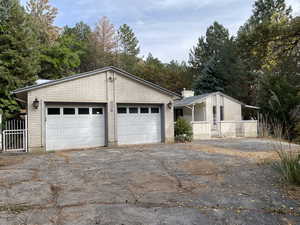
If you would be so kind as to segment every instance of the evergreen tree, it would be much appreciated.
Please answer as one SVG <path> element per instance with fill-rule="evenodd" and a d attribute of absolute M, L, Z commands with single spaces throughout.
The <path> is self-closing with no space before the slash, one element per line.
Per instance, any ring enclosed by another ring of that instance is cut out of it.
<path fill-rule="evenodd" d="M 63 34 L 65 36 L 70 36 L 76 40 L 77 44 L 73 49 L 77 51 L 79 53 L 80 60 L 80 64 L 78 68 L 75 70 L 78 72 L 86 72 L 90 70 L 89 65 L 90 58 L 89 57 L 89 38 L 92 33 L 90 26 L 81 21 L 82 22 L 77 23 L 74 27 L 67 27 L 69 26 L 64 27 Z"/>
<path fill-rule="evenodd" d="M 38 43 L 36 35 L 33 31 L 31 22 L 24 9 L 20 5 L 19 0 L 0 0 L 0 9 L 5 12 L 5 17 L 3 13 L 0 23 L 1 28 L 0 39 L 0 109 L 4 112 L 4 116 L 7 117 L 15 113 L 19 110 L 19 106 L 11 95 L 11 91 L 17 88 L 27 85 L 32 84 L 37 77 L 35 76 L 39 70 L 39 62 L 38 51 L 36 47 Z"/>
<path fill-rule="evenodd" d="M 228 30 L 218 23 L 216 22 L 208 28 L 205 37 L 200 37 L 197 44 L 190 53 L 190 61 L 194 75 L 194 79 L 193 86 L 197 94 L 207 93 L 208 92 L 221 91 L 227 94 L 242 100 L 247 100 L 247 94 L 244 87 L 248 85 L 245 81 L 244 65 L 238 54 L 235 40 L 229 37 L 229 33 Z"/>
<path fill-rule="evenodd" d="M 201 75 L 196 77 L 196 79 L 194 83 L 193 88 L 195 90 L 195 94 L 199 95 L 200 94 L 209 93 L 213 92 L 218 91 L 224 92 L 224 82 L 222 78 L 219 75 L 216 69 L 217 65 L 217 61 L 213 56 L 204 66 L 204 67 L 201 72 Z"/>
<path fill-rule="evenodd" d="M 124 24 L 119 28 L 118 33 L 118 37 L 119 37 L 121 53 L 122 53 L 129 56 L 135 56 L 135 57 L 139 54 L 140 50 L 139 45 L 138 47 L 139 42 L 135 35 L 133 31 L 127 24 Z"/>
<path fill-rule="evenodd" d="M 118 33 L 119 46 L 117 66 L 131 73 L 134 73 L 136 68 L 136 63 L 137 63 L 139 59 L 137 57 L 140 51 L 138 44 L 139 43 L 133 31 L 128 25 L 124 24 L 119 28 Z"/>
<path fill-rule="evenodd" d="M 61 35 L 55 43 L 49 47 L 41 48 L 41 70 L 39 74 L 39 78 L 50 79 L 56 79 L 64 77 L 76 72 L 78 72 L 78 68 L 80 65 L 80 56 L 83 54 L 81 42 L 78 41 L 74 35 Z"/>

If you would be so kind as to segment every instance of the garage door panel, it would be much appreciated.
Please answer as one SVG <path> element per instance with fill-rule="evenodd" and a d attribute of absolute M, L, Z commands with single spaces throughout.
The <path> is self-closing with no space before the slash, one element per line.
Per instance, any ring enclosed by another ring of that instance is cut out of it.
<path fill-rule="evenodd" d="M 105 119 L 104 115 L 92 115 L 91 105 L 90 107 L 89 114 L 78 115 L 78 107 L 69 106 L 66 108 L 75 108 L 75 115 L 63 115 L 62 110 L 60 115 L 48 115 L 46 122 L 46 150 L 57 150 L 77 148 L 85 148 L 96 147 L 105 145 Z M 84 105 L 84 108 L 87 108 L 88 106 Z M 56 106 L 62 108 L 65 106 Z"/>
<path fill-rule="evenodd" d="M 118 113 L 118 143 L 121 144 L 136 144 L 153 143 L 157 143 L 161 142 L 161 113 L 151 113 L 150 106 L 119 106 L 122 108 L 127 107 L 127 113 Z M 130 114 L 128 108 L 133 107 L 138 108 L 138 113 L 134 113 Z M 141 113 L 141 108 L 149 108 L 149 113 Z"/>

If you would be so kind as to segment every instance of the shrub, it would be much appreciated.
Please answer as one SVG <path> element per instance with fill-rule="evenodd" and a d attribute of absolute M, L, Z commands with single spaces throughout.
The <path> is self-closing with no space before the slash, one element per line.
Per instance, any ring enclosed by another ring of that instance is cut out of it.
<path fill-rule="evenodd" d="M 281 151 L 277 151 L 277 152 L 279 156 L 280 160 L 274 164 L 275 169 L 279 171 L 279 172 L 282 176 L 284 180 L 292 184 L 300 185 L 300 153 L 299 151 L 295 151 L 289 150 L 290 151 L 279 150 Z"/>
<path fill-rule="evenodd" d="M 176 141 L 183 142 L 188 142 L 192 141 L 193 131 L 192 133 L 192 128 L 189 122 L 182 118 L 179 118 L 175 123 L 175 137 Z"/>

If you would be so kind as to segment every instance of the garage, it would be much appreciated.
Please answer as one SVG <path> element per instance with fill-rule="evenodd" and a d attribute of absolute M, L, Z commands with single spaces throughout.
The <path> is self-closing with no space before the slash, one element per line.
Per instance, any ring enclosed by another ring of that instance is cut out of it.
<path fill-rule="evenodd" d="M 139 106 L 135 105 L 118 105 L 117 113 L 118 115 L 117 127 L 118 137 L 118 144 L 135 144 L 156 143 L 160 143 L 162 140 L 162 119 L 161 107 L 158 105 L 143 105 Z"/>
<path fill-rule="evenodd" d="M 46 107 L 46 151 L 57 150 L 98 147 L 105 145 L 105 114 L 104 107 L 100 105 L 89 105 L 85 104 L 81 105 L 59 105 L 51 104 Z"/>
<path fill-rule="evenodd" d="M 39 82 L 33 85 L 17 89 L 13 93 L 22 103 L 26 109 L 28 125 L 28 140 L 27 144 L 30 152 L 41 152 L 45 151 L 90 148 L 101 146 L 107 146 L 156 143 L 170 143 L 174 141 L 174 111 L 173 113 L 174 100 L 180 98 L 180 95 L 118 68 L 114 67 L 106 67 L 83 73 L 71 75 L 57 80 Z"/>

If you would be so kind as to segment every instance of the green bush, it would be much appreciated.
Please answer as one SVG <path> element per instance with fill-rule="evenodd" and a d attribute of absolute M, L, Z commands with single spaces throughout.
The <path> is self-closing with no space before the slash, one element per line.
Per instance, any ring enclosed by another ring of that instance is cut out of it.
<path fill-rule="evenodd" d="M 192 127 L 189 122 L 182 118 L 179 118 L 175 123 L 175 140 L 181 142 L 191 142 L 192 140 L 193 133 L 192 131 Z"/>
<path fill-rule="evenodd" d="M 298 151 L 291 151 L 293 150 L 287 151 L 281 150 L 277 152 L 279 156 L 280 160 L 275 163 L 274 164 L 275 169 L 279 171 L 279 172 L 282 176 L 284 180 L 292 184 L 300 185 L 300 152 Z"/>

